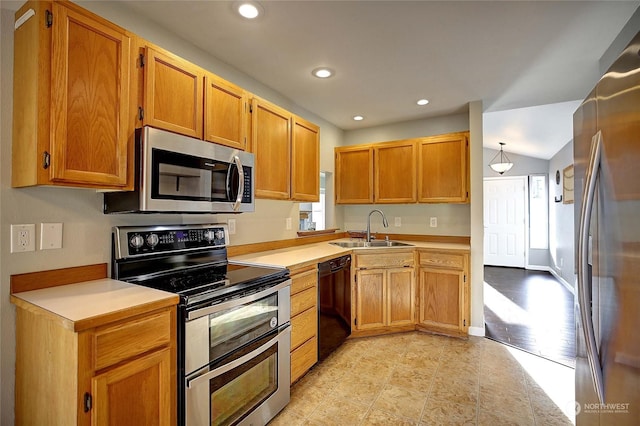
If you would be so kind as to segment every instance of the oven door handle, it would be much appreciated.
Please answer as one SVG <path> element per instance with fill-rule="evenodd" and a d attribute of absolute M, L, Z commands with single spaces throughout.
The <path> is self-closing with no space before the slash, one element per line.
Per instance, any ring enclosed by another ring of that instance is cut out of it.
<path fill-rule="evenodd" d="M 249 353 L 229 363 L 191 379 L 186 379 L 186 386 L 188 390 L 202 381 L 207 381 L 214 377 L 221 375 L 249 361 L 259 355 L 270 347 L 278 342 L 282 333 L 289 332 L 291 327 L 290 325 L 284 329 L 277 333 L 278 334 L 261 346 Z"/>
<path fill-rule="evenodd" d="M 227 302 L 205 307 L 194 311 L 188 312 L 187 317 L 187 321 L 189 321 L 210 314 L 254 301 L 264 297 L 290 285 L 291 281 L 288 279 L 274 286 L 260 292 L 248 295 L 248 296 L 238 299 L 233 299 Z"/>

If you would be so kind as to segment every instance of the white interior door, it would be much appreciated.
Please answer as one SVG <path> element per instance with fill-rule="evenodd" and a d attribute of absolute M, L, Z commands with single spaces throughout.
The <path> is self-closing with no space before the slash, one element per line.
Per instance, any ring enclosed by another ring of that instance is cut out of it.
<path fill-rule="evenodd" d="M 509 177 L 505 178 L 484 179 L 484 264 L 496 266 L 525 267 L 525 195 L 526 177 Z"/>

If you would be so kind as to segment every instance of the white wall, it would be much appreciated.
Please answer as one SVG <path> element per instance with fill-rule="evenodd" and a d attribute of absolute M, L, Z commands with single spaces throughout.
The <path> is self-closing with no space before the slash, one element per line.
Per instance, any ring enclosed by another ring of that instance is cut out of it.
<path fill-rule="evenodd" d="M 573 163 L 573 140 L 565 145 L 549 162 L 548 174 L 550 183 L 549 200 L 549 240 L 550 266 L 552 270 L 572 287 L 575 281 L 575 272 L 574 268 L 575 260 L 574 204 L 554 203 L 555 196 L 562 195 L 563 181 L 563 169 Z M 556 186 L 555 179 L 556 171 L 560 171 L 561 181 Z"/>

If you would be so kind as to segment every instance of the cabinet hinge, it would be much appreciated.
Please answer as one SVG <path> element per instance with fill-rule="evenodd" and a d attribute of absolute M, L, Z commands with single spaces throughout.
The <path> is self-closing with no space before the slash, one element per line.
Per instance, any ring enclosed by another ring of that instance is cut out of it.
<path fill-rule="evenodd" d="M 145 65 L 145 59 L 144 54 L 140 54 L 139 56 L 140 60 L 140 67 L 144 67 Z"/>
<path fill-rule="evenodd" d="M 92 408 L 92 397 L 90 393 L 86 392 L 84 395 L 84 411 L 85 413 L 89 412 Z"/>
<path fill-rule="evenodd" d="M 49 168 L 50 164 L 50 154 L 46 151 L 44 151 L 43 156 L 43 161 L 42 166 L 45 170 Z"/>
<path fill-rule="evenodd" d="M 466 326 L 466 319 L 463 319 L 463 326 Z"/>
<path fill-rule="evenodd" d="M 463 282 L 467 283 L 466 282 L 466 275 L 467 274 L 463 275 Z"/>
<path fill-rule="evenodd" d="M 142 107 L 140 107 L 138 108 L 139 116 L 139 120 L 142 121 L 144 117 L 144 111 Z"/>
<path fill-rule="evenodd" d="M 253 111 L 252 106 L 253 105 L 249 104 L 249 113 L 252 113 Z"/>
<path fill-rule="evenodd" d="M 354 325 L 357 325 L 357 318 L 355 318 L 354 321 Z"/>
<path fill-rule="evenodd" d="M 53 22 L 53 15 L 51 11 L 47 10 L 46 9 L 45 15 L 45 19 L 46 27 L 49 28 L 52 26 Z"/>

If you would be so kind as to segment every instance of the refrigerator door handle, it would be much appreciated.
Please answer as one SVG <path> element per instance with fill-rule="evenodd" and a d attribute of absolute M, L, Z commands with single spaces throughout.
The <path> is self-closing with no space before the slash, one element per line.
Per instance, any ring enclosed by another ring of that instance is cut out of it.
<path fill-rule="evenodd" d="M 592 318 L 590 302 L 587 295 L 587 283 L 589 272 L 589 245 L 590 238 L 589 231 L 591 219 L 591 212 L 594 202 L 597 176 L 599 172 L 602 146 L 602 134 L 599 130 L 592 138 L 591 150 L 586 172 L 584 190 L 582 198 L 582 208 L 580 216 L 578 246 L 578 275 L 577 279 L 578 287 L 578 302 L 580 309 L 580 316 L 585 336 L 586 350 L 594 384 L 600 403 L 604 403 L 604 389 L 602 369 L 600 365 Z"/>

